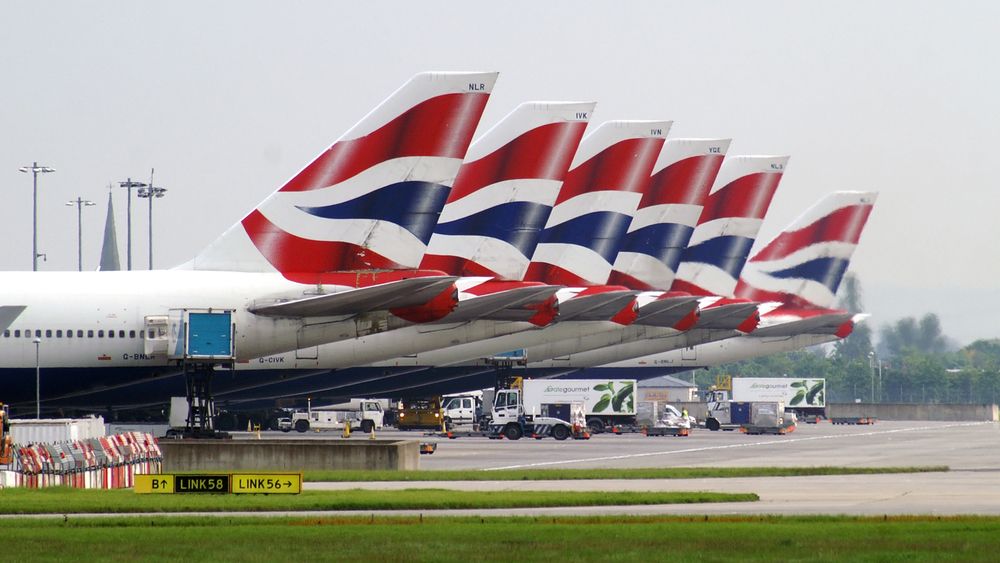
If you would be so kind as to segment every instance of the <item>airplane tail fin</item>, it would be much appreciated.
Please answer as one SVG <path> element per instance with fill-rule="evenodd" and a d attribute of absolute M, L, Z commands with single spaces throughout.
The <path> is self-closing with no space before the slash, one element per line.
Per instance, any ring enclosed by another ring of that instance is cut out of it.
<path fill-rule="evenodd" d="M 783 173 L 789 156 L 738 156 L 727 158 L 723 164 L 713 189 L 706 200 L 697 225 L 683 254 L 671 290 L 683 291 L 696 295 L 717 295 L 732 298 L 739 277 Z"/>
<path fill-rule="evenodd" d="M 626 231 L 649 181 L 652 170 L 672 122 L 666 121 L 610 121 L 604 123 L 582 141 L 547 222 L 524 279 L 559 285 L 582 286 L 606 284 Z"/>
<path fill-rule="evenodd" d="M 877 192 L 839 191 L 828 195 L 807 210 L 750 259 L 743 271 L 736 292 L 737 296 L 759 301 L 775 301 L 796 307 L 813 308 L 829 308 L 833 306 L 837 290 L 852 257 L 877 197 Z"/>
<path fill-rule="evenodd" d="M 528 102 L 519 106 L 471 145 L 436 226 L 421 267 L 448 272 L 455 275 L 478 276 L 484 275 L 509 280 L 520 280 L 526 269 L 595 105 L 591 102 Z"/>
<path fill-rule="evenodd" d="M 671 287 L 682 254 L 688 244 L 701 212 L 705 200 L 717 176 L 731 139 L 671 139 L 666 141 L 647 188 L 635 213 L 616 259 L 609 283 L 641 290 L 662 290 Z"/>
<path fill-rule="evenodd" d="M 418 265 L 497 78 L 497 72 L 430 72 L 417 74 L 361 120 L 318 157 L 184 267 L 195 269 L 295 273 L 314 273 L 347 270 L 413 268 Z"/>

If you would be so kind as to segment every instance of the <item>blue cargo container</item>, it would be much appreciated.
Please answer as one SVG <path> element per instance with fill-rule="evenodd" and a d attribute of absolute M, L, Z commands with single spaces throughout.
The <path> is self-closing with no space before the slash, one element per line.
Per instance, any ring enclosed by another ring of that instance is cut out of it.
<path fill-rule="evenodd" d="M 751 402 L 732 402 L 730 412 L 732 424 L 749 424 L 751 420 Z"/>
<path fill-rule="evenodd" d="M 190 313 L 188 317 L 188 356 L 195 358 L 230 358 L 233 354 L 231 314 L 227 312 L 219 313 Z"/>

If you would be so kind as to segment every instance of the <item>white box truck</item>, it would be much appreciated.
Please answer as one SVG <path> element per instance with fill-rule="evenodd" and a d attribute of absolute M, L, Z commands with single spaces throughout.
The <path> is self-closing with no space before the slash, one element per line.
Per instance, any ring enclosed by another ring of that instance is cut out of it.
<path fill-rule="evenodd" d="M 779 402 L 785 404 L 785 410 L 796 413 L 799 417 L 810 416 L 825 416 L 825 378 L 762 378 L 738 377 L 732 379 L 732 400 L 740 402 Z"/>
<path fill-rule="evenodd" d="M 524 395 L 523 400 L 525 412 L 531 414 L 544 414 L 542 405 L 582 403 L 587 425 L 592 433 L 599 433 L 612 426 L 618 425 L 631 426 L 636 425 L 636 409 L 637 403 L 635 395 L 636 381 L 631 379 L 602 380 L 524 379 L 523 384 Z M 548 413 L 549 416 L 556 416 L 560 413 Z"/>

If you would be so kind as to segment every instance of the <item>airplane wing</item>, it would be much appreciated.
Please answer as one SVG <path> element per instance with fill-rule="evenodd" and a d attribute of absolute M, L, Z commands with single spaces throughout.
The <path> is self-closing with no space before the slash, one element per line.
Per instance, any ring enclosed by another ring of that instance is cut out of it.
<path fill-rule="evenodd" d="M 755 302 L 746 302 L 742 303 L 730 303 L 709 307 L 701 310 L 701 315 L 696 327 L 700 329 L 719 329 L 736 330 L 747 321 L 750 316 L 756 314 L 759 303 Z"/>
<path fill-rule="evenodd" d="M 639 292 L 631 290 L 618 290 L 577 296 L 560 303 L 559 322 L 570 320 L 581 321 L 595 320 L 606 321 L 611 319 L 633 301 Z"/>
<path fill-rule="evenodd" d="M 669 328 L 673 328 L 698 308 L 700 296 L 663 296 L 640 307 L 638 313 L 636 324 Z"/>
<path fill-rule="evenodd" d="M 0 330 L 6 330 L 26 308 L 26 306 L 0 306 Z"/>
<path fill-rule="evenodd" d="M 753 336 L 772 337 L 783 336 L 793 336 L 801 334 L 835 334 L 847 322 L 852 320 L 855 315 L 848 312 L 833 312 L 772 325 L 760 327 L 753 332 Z"/>
<path fill-rule="evenodd" d="M 249 310 L 256 315 L 275 317 L 305 317 L 351 315 L 374 311 L 423 305 L 444 291 L 459 278 L 451 276 L 431 276 L 412 278 L 371 286 L 287 301 L 251 306 Z"/>
<path fill-rule="evenodd" d="M 516 288 L 460 301 L 455 310 L 440 322 L 455 322 L 479 319 L 515 321 L 528 321 L 538 313 L 537 309 L 525 307 L 526 305 L 541 304 L 557 292 L 562 286 L 541 285 Z"/>

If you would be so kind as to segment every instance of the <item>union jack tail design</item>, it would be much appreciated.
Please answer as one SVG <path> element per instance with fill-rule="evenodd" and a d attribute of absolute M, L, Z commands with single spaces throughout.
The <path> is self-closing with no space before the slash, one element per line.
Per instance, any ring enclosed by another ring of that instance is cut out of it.
<path fill-rule="evenodd" d="M 651 178 L 617 256 L 609 282 L 640 290 L 663 290 L 671 287 L 683 252 L 687 246 L 702 210 L 705 199 L 715 181 L 730 143 L 730 139 L 671 139 L 666 141 Z"/>
<path fill-rule="evenodd" d="M 736 290 L 737 296 L 757 301 L 775 301 L 799 308 L 829 308 L 833 306 L 837 290 L 856 248 L 877 197 L 876 192 L 843 191 L 831 193 L 807 210 L 782 232 L 751 258 L 745 267 Z"/>
<path fill-rule="evenodd" d="M 623 238 L 649 181 L 652 170 L 672 122 L 666 121 L 612 121 L 604 123 L 582 141 L 553 208 L 524 279 L 559 285 L 577 286 L 606 284 Z"/>
<path fill-rule="evenodd" d="M 519 281 L 523 276 L 583 134 L 595 104 L 588 102 L 530 102 L 522 104 L 471 145 L 436 226 L 421 267 L 444 271 L 455 275 L 484 276 Z"/>
<path fill-rule="evenodd" d="M 316 273 L 349 270 L 417 268 L 495 83 L 497 73 L 431 73 L 417 74 L 236 225 L 232 227 L 186 266 L 195 269 L 293 273 Z"/>
<path fill-rule="evenodd" d="M 697 225 L 682 256 L 672 288 L 676 291 L 683 291 L 696 295 L 715 295 L 732 298 L 739 277 L 785 169 L 789 156 L 738 156 L 727 158 L 723 164 L 713 189 L 706 200 Z"/>

